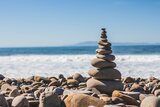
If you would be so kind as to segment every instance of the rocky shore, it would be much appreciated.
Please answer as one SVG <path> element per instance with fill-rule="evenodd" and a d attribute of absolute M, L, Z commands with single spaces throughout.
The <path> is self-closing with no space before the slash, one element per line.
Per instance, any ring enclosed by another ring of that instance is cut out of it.
<path fill-rule="evenodd" d="M 15 79 L 17 78 L 8 78 L 0 74 L 0 107 L 160 107 L 160 79 L 155 78 L 151 77 L 147 79 L 141 78 L 126 77 L 122 77 L 119 70 L 115 69 L 116 65 L 114 61 L 116 56 L 112 55 L 111 44 L 107 39 L 107 37 L 105 29 L 103 27 L 99 43 L 99 47 L 96 51 L 96 57 L 91 61 L 91 65 L 95 68 L 89 70 L 88 73 L 90 77 L 85 77 L 78 73 L 76 73 L 69 77 L 65 77 L 62 73 L 57 77 L 53 76 L 47 77 L 38 76 L 34 76 L 27 78 Z"/>
<path fill-rule="evenodd" d="M 83 77 L 81 74 L 77 73 L 72 76 L 65 78 L 62 74 L 57 77 L 52 76 L 50 77 L 33 76 L 28 78 L 19 79 L 3 77 L 5 76 L 1 75 L 0 76 L 0 107 L 160 107 L 160 97 L 159 99 L 160 91 L 160 80 L 156 78 L 152 77 L 148 78 L 149 79 L 138 78 L 126 77 L 121 79 L 121 81 L 124 85 L 123 86 L 123 91 L 115 90 L 111 93 L 102 93 L 95 88 L 87 88 L 87 84 L 86 83 L 89 78 L 90 80 L 90 77 Z"/>

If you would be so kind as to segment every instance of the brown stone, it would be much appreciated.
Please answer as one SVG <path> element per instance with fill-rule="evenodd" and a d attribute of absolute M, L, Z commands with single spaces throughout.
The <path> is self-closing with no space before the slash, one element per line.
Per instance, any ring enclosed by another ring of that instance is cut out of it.
<path fill-rule="evenodd" d="M 104 55 L 96 54 L 96 57 L 102 59 L 106 60 L 111 62 L 115 60 L 115 56 L 113 55 Z"/>
<path fill-rule="evenodd" d="M 109 47 L 111 46 L 111 44 L 112 43 L 108 42 L 99 41 L 98 44 L 99 44 L 99 48 L 101 48 L 104 47 L 102 48 Z"/>
<path fill-rule="evenodd" d="M 160 94 L 160 89 L 158 89 L 154 91 L 154 95 L 157 96 L 159 96 Z"/>
<path fill-rule="evenodd" d="M 61 81 L 55 80 L 53 81 L 51 81 L 48 86 L 57 86 L 57 87 L 61 85 L 60 82 Z"/>
<path fill-rule="evenodd" d="M 125 77 L 127 78 L 124 78 L 123 82 L 126 83 L 133 83 L 135 81 L 134 78 L 130 77 Z"/>
<path fill-rule="evenodd" d="M 87 87 L 90 88 L 95 88 L 99 91 L 103 93 L 111 93 L 115 90 L 122 90 L 123 89 L 123 85 L 120 81 L 116 81 L 112 80 L 114 81 L 106 80 L 107 81 L 103 80 L 105 81 L 100 81 L 93 78 L 92 78 L 88 80 L 87 83 Z"/>
<path fill-rule="evenodd" d="M 103 59 L 94 58 L 91 62 L 92 66 L 99 68 L 112 68 L 116 67 L 116 64 L 114 62 L 110 62 Z"/>
<path fill-rule="evenodd" d="M 2 85 L 1 88 L 2 91 L 11 91 L 12 89 L 11 85 L 7 83 L 6 83 Z"/>
<path fill-rule="evenodd" d="M 82 94 L 72 94 L 68 96 L 64 101 L 64 102 L 66 106 L 67 107 L 87 107 L 91 105 L 97 107 L 102 107 L 106 104 L 105 103 L 104 101 L 94 97 L 88 95 Z"/>
<path fill-rule="evenodd" d="M 68 79 L 67 81 L 67 85 L 70 87 L 77 87 L 79 83 L 77 80 L 73 79 Z"/>
<path fill-rule="evenodd" d="M 105 102 L 105 104 L 111 104 L 112 103 L 112 99 L 110 97 L 104 96 L 102 96 L 99 98 Z"/>
<path fill-rule="evenodd" d="M 141 107 L 160 107 L 160 98 L 159 98 L 155 96 L 148 96 L 150 97 L 146 97 L 142 102 L 140 106 Z"/>
<path fill-rule="evenodd" d="M 111 80 L 117 79 L 121 79 L 121 74 L 118 70 L 110 68 L 104 68 L 102 69 L 93 69 L 89 70 L 88 74 L 92 77 L 96 78 L 97 79 Z"/>
<path fill-rule="evenodd" d="M 107 55 L 106 54 L 108 55 L 112 53 L 112 50 L 99 49 L 98 50 L 97 48 L 96 53 L 103 55 Z"/>
<path fill-rule="evenodd" d="M 143 86 L 142 88 L 139 84 L 135 83 L 131 86 L 130 91 L 137 92 L 144 92 Z"/>
<path fill-rule="evenodd" d="M 99 42 L 104 42 L 104 43 L 108 42 L 107 38 L 104 38 L 100 37 Z"/>
<path fill-rule="evenodd" d="M 139 96 L 139 100 L 142 101 L 147 97 L 151 96 L 155 96 L 152 94 L 140 94 Z"/>
<path fill-rule="evenodd" d="M 130 96 L 124 94 L 119 91 L 115 90 L 114 92 L 113 90 L 112 97 L 118 97 L 122 98 L 125 102 L 126 104 L 131 105 L 135 105 L 139 106 L 139 104 L 141 103 L 137 102 L 137 100 Z"/>

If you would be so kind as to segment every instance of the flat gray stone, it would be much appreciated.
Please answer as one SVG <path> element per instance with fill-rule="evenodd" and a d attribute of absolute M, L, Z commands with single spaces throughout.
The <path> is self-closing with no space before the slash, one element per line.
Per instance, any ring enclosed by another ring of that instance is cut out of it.
<path fill-rule="evenodd" d="M 101 54 L 102 55 L 108 55 L 112 53 L 112 50 L 101 49 L 97 49 L 96 52 L 97 53 Z"/>
<path fill-rule="evenodd" d="M 121 74 L 118 70 L 111 68 L 105 68 L 101 69 L 92 69 L 88 71 L 88 74 L 92 77 L 96 78 L 97 79 L 110 80 L 121 79 Z"/>
<path fill-rule="evenodd" d="M 115 60 L 115 56 L 113 55 L 102 55 L 97 53 L 96 56 L 98 58 L 106 60 L 111 62 Z"/>
<path fill-rule="evenodd" d="M 94 58 L 91 62 L 92 66 L 99 68 L 112 68 L 116 67 L 116 64 L 114 62 L 110 62 L 103 59 Z"/>
<path fill-rule="evenodd" d="M 92 78 L 88 80 L 87 83 L 87 87 L 90 88 L 95 88 L 102 93 L 107 93 L 105 94 L 110 93 L 111 93 L 115 90 L 123 90 L 123 84 L 119 81 L 111 81 L 107 80 L 107 81 L 102 80 L 104 81 L 97 80 L 93 78 Z"/>

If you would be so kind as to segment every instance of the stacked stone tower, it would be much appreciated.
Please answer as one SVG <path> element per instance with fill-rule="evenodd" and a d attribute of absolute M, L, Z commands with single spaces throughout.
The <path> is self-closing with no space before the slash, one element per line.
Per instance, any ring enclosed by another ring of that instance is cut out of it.
<path fill-rule="evenodd" d="M 97 68 L 95 69 L 90 69 L 88 73 L 92 78 L 87 81 L 87 87 L 90 88 L 95 88 L 101 92 L 102 93 L 111 93 L 115 90 L 121 90 L 123 89 L 123 85 L 120 80 L 121 78 L 121 74 L 118 70 L 114 69 L 116 67 L 116 63 L 112 62 L 115 60 L 115 56 L 110 54 L 112 54 L 111 45 L 111 44 L 112 43 L 108 42 L 105 28 L 102 28 L 102 31 L 100 39 L 98 43 L 99 44 L 99 48 L 96 51 L 96 58 L 94 58 L 91 62 L 92 66 Z"/>

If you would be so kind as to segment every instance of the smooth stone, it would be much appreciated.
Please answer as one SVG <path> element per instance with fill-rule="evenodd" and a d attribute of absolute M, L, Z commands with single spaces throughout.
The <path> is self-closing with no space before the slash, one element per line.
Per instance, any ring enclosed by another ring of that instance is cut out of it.
<path fill-rule="evenodd" d="M 41 93 L 39 101 L 39 107 L 61 107 L 61 101 L 57 94 L 52 92 L 44 93 L 45 92 Z"/>
<path fill-rule="evenodd" d="M 49 83 L 50 81 L 48 78 L 39 76 L 34 76 L 34 81 L 38 82 L 42 81 L 46 83 Z"/>
<path fill-rule="evenodd" d="M 134 83 L 135 81 L 135 79 L 131 77 L 127 77 L 123 79 L 123 82 L 126 83 Z"/>
<path fill-rule="evenodd" d="M 40 82 L 34 82 L 30 85 L 32 85 L 32 87 L 37 86 L 41 87 L 40 86 L 43 84 Z"/>
<path fill-rule="evenodd" d="M 5 83 L 11 84 L 12 83 L 12 79 L 6 77 L 2 80 L 6 82 Z"/>
<path fill-rule="evenodd" d="M 99 48 L 103 48 L 100 46 L 104 46 L 104 49 L 106 47 L 110 47 L 112 45 L 110 44 L 112 43 L 108 42 L 99 41 L 98 44 L 99 44 Z"/>
<path fill-rule="evenodd" d="M 83 76 L 79 73 L 75 73 L 73 76 L 73 79 L 77 80 L 79 83 L 82 82 L 86 81 L 85 80 Z"/>
<path fill-rule="evenodd" d="M 50 92 L 54 92 L 52 91 L 57 87 L 55 86 L 49 86 L 51 87 L 46 87 L 44 92 L 46 93 Z"/>
<path fill-rule="evenodd" d="M 67 107 L 87 107 L 93 105 L 91 106 L 99 107 L 103 107 L 105 104 L 105 102 L 99 99 L 98 98 L 83 94 L 72 94 L 68 96 L 64 101 L 64 102 L 66 106 Z"/>
<path fill-rule="evenodd" d="M 140 94 L 139 96 L 139 100 L 142 101 L 147 97 L 151 96 L 155 96 L 152 94 Z"/>
<path fill-rule="evenodd" d="M 22 91 L 22 92 L 26 93 L 30 93 L 34 91 L 32 91 L 32 86 L 30 85 L 24 85 L 20 87 Z"/>
<path fill-rule="evenodd" d="M 140 106 L 132 105 L 125 105 L 125 107 L 138 107 Z"/>
<path fill-rule="evenodd" d="M 113 55 L 104 55 L 96 54 L 96 57 L 102 59 L 106 60 L 111 62 L 115 60 L 115 56 Z"/>
<path fill-rule="evenodd" d="M 11 85 L 7 83 L 3 84 L 1 87 L 1 91 L 11 91 L 12 89 Z"/>
<path fill-rule="evenodd" d="M 9 107 L 9 105 L 6 99 L 5 98 L 1 93 L 0 95 L 0 106 L 3 107 Z"/>
<path fill-rule="evenodd" d="M 115 90 L 114 92 L 113 90 L 112 97 L 117 97 L 122 98 L 125 102 L 126 104 L 130 105 L 134 105 L 139 106 L 140 104 L 141 103 L 137 102 L 138 101 L 134 98 L 130 96 L 126 95 L 119 91 Z"/>
<path fill-rule="evenodd" d="M 30 107 L 38 107 L 39 103 L 39 100 L 29 100 L 29 103 Z"/>
<path fill-rule="evenodd" d="M 99 49 L 96 49 L 96 53 L 103 55 L 108 55 L 112 53 L 112 50 Z"/>
<path fill-rule="evenodd" d="M 92 66 L 99 68 L 112 68 L 116 67 L 116 64 L 114 62 L 110 62 L 103 59 L 94 58 L 91 62 Z"/>
<path fill-rule="evenodd" d="M 85 90 L 84 91 L 76 90 L 64 90 L 63 95 L 67 95 L 76 94 L 81 94 L 92 95 L 94 92 L 89 91 Z"/>
<path fill-rule="evenodd" d="M 120 107 L 122 106 L 114 105 L 106 105 L 104 106 L 102 107 Z"/>
<path fill-rule="evenodd" d="M 107 80 L 121 79 L 121 74 L 118 70 L 110 68 L 104 68 L 102 69 L 92 69 L 88 71 L 88 74 L 92 77 L 96 78 L 97 79 L 101 79 L 105 80 L 109 79 Z"/>
<path fill-rule="evenodd" d="M 160 107 L 160 98 L 159 98 L 155 96 L 148 96 L 150 97 L 146 97 L 142 102 L 140 106 L 141 107 Z"/>
<path fill-rule="evenodd" d="M 157 96 L 159 96 L 160 94 L 160 89 L 158 89 L 154 91 L 154 95 Z"/>
<path fill-rule="evenodd" d="M 61 85 L 60 82 L 61 81 L 55 80 L 53 81 L 51 81 L 48 86 L 57 86 L 57 87 Z"/>
<path fill-rule="evenodd" d="M 125 103 L 123 99 L 119 97 L 112 97 L 112 103 L 116 104 L 121 103 Z"/>
<path fill-rule="evenodd" d="M 3 80 L 5 78 L 1 73 L 0 76 L 0 80 Z"/>
<path fill-rule="evenodd" d="M 36 99 L 39 99 L 40 95 L 43 91 L 44 90 L 39 90 L 41 89 L 34 91 L 34 95 Z"/>
<path fill-rule="evenodd" d="M 77 87 L 79 83 L 77 80 L 73 79 L 68 79 L 67 81 L 67 85 L 72 88 L 73 87 Z"/>
<path fill-rule="evenodd" d="M 52 91 L 58 95 L 63 95 L 64 89 L 63 89 L 59 87 L 56 88 Z"/>
<path fill-rule="evenodd" d="M 100 36 L 99 42 L 108 42 L 107 38 L 101 38 Z"/>
<path fill-rule="evenodd" d="M 119 81 L 113 81 L 115 80 L 111 81 L 107 80 L 109 81 L 103 81 L 97 80 L 93 78 L 92 78 L 88 80 L 87 83 L 87 87 L 90 88 L 95 88 L 102 93 L 111 93 L 115 90 L 122 90 L 123 88 L 123 84 Z"/>
<path fill-rule="evenodd" d="M 127 92 L 123 91 L 122 93 L 132 97 L 136 99 L 137 100 L 139 100 L 139 97 L 141 93 L 139 92 Z"/>
<path fill-rule="evenodd" d="M 8 103 L 9 107 L 11 107 L 12 102 L 14 98 L 15 97 L 5 97 L 5 98 Z"/>
<path fill-rule="evenodd" d="M 12 107 L 29 107 L 29 103 L 27 99 L 22 95 L 15 97 L 12 102 Z"/>
<path fill-rule="evenodd" d="M 142 92 L 140 93 L 144 92 L 143 86 L 142 88 L 139 84 L 135 83 L 131 86 L 130 91 L 137 92 Z"/>
<path fill-rule="evenodd" d="M 20 95 L 19 91 L 17 90 L 19 89 L 14 88 L 16 89 L 14 89 L 9 93 L 9 97 L 15 97 Z"/>
<path fill-rule="evenodd" d="M 112 99 L 110 97 L 106 96 L 102 96 L 99 98 L 105 102 L 105 104 L 111 104 L 112 103 Z"/>
<path fill-rule="evenodd" d="M 87 87 L 86 82 L 81 82 L 83 83 L 79 83 L 79 87 L 86 87 L 86 85 Z"/>

